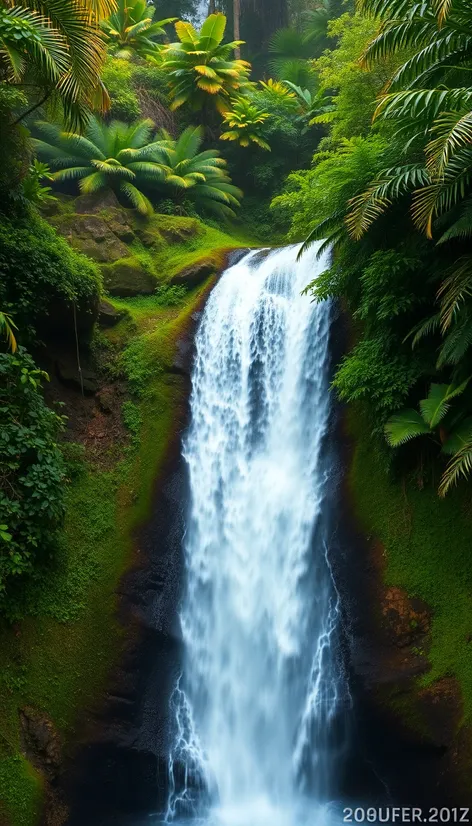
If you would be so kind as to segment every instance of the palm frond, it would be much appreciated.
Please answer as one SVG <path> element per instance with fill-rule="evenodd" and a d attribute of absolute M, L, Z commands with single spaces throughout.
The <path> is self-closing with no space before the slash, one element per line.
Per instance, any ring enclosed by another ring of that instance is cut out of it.
<path fill-rule="evenodd" d="M 468 479 L 472 470 L 472 439 L 469 439 L 455 455 L 448 465 L 442 477 L 439 489 L 439 495 L 444 498 L 451 488 L 456 485 L 461 477 Z"/>
<path fill-rule="evenodd" d="M 127 181 L 123 181 L 120 185 L 120 190 L 129 200 L 137 211 L 144 215 L 151 215 L 153 212 L 153 207 L 149 199 L 132 184 Z"/>
<path fill-rule="evenodd" d="M 420 408 L 423 419 L 429 426 L 432 431 L 442 420 L 450 409 L 450 403 L 452 399 L 464 392 L 469 380 L 468 379 L 459 385 L 453 384 L 448 385 L 444 384 L 432 384 L 427 398 L 420 401 Z"/>
<path fill-rule="evenodd" d="M 472 295 L 472 256 L 464 256 L 456 262 L 453 268 L 451 269 L 438 290 L 438 298 L 440 301 L 440 306 L 441 328 L 444 333 L 450 326 L 454 318 L 467 298 Z"/>
<path fill-rule="evenodd" d="M 414 409 L 405 409 L 396 414 L 392 415 L 385 426 L 385 434 L 388 442 L 391 447 L 397 447 L 409 441 L 416 437 L 430 432 L 430 428 L 426 422 L 418 412 Z"/>

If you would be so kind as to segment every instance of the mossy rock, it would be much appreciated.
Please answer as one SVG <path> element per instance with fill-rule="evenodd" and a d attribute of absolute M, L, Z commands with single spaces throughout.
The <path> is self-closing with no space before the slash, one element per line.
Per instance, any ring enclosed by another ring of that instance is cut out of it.
<path fill-rule="evenodd" d="M 130 317 L 129 311 L 124 308 L 118 308 L 116 307 L 108 301 L 102 300 L 99 305 L 98 316 L 98 321 L 100 327 L 107 328 L 115 327 L 124 317 Z"/>
<path fill-rule="evenodd" d="M 119 208 L 120 206 L 116 196 L 112 190 L 104 190 L 97 193 L 81 195 L 74 200 L 74 211 L 79 214 L 93 214 L 109 208 Z"/>
<path fill-rule="evenodd" d="M 53 200 L 45 202 L 40 208 L 41 214 L 46 218 L 54 217 L 72 213 L 74 210 L 74 198 L 75 197 L 60 193 L 55 195 Z"/>
<path fill-rule="evenodd" d="M 135 234 L 144 247 L 156 250 L 165 246 L 166 246 L 166 242 L 161 234 L 157 230 L 144 227 L 137 227 L 135 230 Z"/>
<path fill-rule="evenodd" d="M 74 214 L 63 216 L 58 220 L 52 221 L 58 230 L 75 249 L 100 263 L 109 263 L 126 257 L 130 254 L 128 248 L 112 230 L 106 221 L 98 215 L 83 215 Z M 121 231 L 124 232 L 124 224 Z"/>
<path fill-rule="evenodd" d="M 222 268 L 224 260 L 223 253 L 206 256 L 187 266 L 172 276 L 169 283 L 173 285 L 177 285 L 184 286 L 189 289 L 195 288 L 201 284 L 210 276 L 215 274 Z"/>
<path fill-rule="evenodd" d="M 126 209 L 113 207 L 101 212 L 100 216 L 106 223 L 109 229 L 122 241 L 127 244 L 131 244 L 136 238 L 135 234 L 131 228 Z"/>
<path fill-rule="evenodd" d="M 169 244 L 182 243 L 190 239 L 198 236 L 201 232 L 201 226 L 196 219 L 187 219 L 183 218 L 177 219 L 173 218 L 168 222 L 159 220 L 159 232 Z"/>
<path fill-rule="evenodd" d="M 113 296 L 120 297 L 131 297 L 139 295 L 148 295 L 154 293 L 157 285 L 157 282 L 154 276 L 143 268 L 139 261 L 131 256 L 127 258 L 117 261 L 111 264 L 106 264 L 102 266 L 102 271 L 105 289 Z"/>
<path fill-rule="evenodd" d="M 144 231 L 155 234 L 169 244 L 174 244 L 183 243 L 202 234 L 204 230 L 202 225 L 197 219 L 177 216 L 170 216 L 156 213 L 149 219 L 136 215 L 134 217 L 134 229 L 138 235 Z"/>

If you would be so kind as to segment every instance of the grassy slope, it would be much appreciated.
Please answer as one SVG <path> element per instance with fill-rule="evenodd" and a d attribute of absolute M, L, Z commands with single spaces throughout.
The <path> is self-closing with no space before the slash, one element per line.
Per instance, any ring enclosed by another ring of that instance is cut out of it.
<path fill-rule="evenodd" d="M 127 415 L 133 436 L 120 461 L 110 471 L 87 467 L 70 486 L 67 493 L 67 515 L 59 560 L 55 571 L 45 584 L 36 588 L 32 602 L 32 616 L 11 627 L 0 627 L 0 822 L 9 826 L 32 826 L 37 820 L 43 798 L 41 777 L 21 754 L 19 709 L 29 705 L 47 714 L 64 740 L 72 735 L 79 711 L 89 706 L 101 691 L 111 664 L 119 648 L 121 631 L 115 616 L 117 602 L 116 589 L 121 576 L 131 561 L 133 532 L 148 516 L 153 485 L 166 454 L 168 443 L 178 425 L 174 420 L 183 392 L 182 379 L 164 371 L 172 360 L 176 342 L 207 285 L 203 285 L 187 294 L 177 307 L 164 307 L 153 297 L 116 301 L 130 313 L 116 328 L 99 336 L 99 349 L 121 354 L 133 396 L 128 404 Z M 154 262 L 164 281 L 183 267 L 214 251 L 249 245 L 247 238 L 231 237 L 216 229 L 202 227 L 199 236 L 178 244 L 163 246 Z M 180 219 L 172 218 L 174 228 Z"/>
<path fill-rule="evenodd" d="M 453 674 L 458 680 L 462 691 L 464 707 L 464 723 L 472 723 L 472 647 L 469 641 L 472 628 L 472 504 L 469 488 L 462 486 L 443 500 L 439 498 L 434 486 L 420 490 L 413 485 L 389 479 L 375 451 L 368 427 L 360 414 L 351 415 L 351 428 L 356 444 L 350 477 L 351 488 L 356 509 L 366 532 L 377 537 L 385 548 L 387 564 L 386 569 L 386 584 L 402 587 L 411 595 L 422 598 L 432 609 L 432 643 L 429 655 L 431 669 L 423 680 L 423 684 L 430 684 L 442 677 Z"/>

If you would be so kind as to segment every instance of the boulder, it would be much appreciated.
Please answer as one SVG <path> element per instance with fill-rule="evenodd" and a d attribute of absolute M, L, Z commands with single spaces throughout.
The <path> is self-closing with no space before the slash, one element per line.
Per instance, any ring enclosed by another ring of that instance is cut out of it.
<path fill-rule="evenodd" d="M 184 242 L 198 235 L 201 231 L 201 226 L 198 220 L 193 218 L 176 218 L 172 216 L 156 216 L 156 222 L 158 231 L 169 244 Z"/>
<path fill-rule="evenodd" d="M 130 245 L 136 238 L 135 234 L 129 223 L 127 212 L 124 208 L 110 208 L 100 216 L 105 220 L 107 225 L 111 232 L 123 242 Z"/>
<path fill-rule="evenodd" d="M 125 309 L 117 309 L 109 302 L 102 300 L 99 305 L 98 322 L 100 326 L 108 328 L 116 326 L 128 313 Z"/>
<path fill-rule="evenodd" d="M 102 271 L 105 289 L 113 296 L 122 297 L 130 297 L 155 293 L 156 286 L 156 279 L 148 272 L 147 272 L 137 260 L 131 257 L 124 260 L 119 260 L 112 264 L 106 264 L 102 266 Z"/>
<path fill-rule="evenodd" d="M 110 188 L 96 193 L 83 195 L 78 196 L 75 200 L 74 205 L 75 212 L 81 214 L 92 214 L 111 207 L 119 208 L 119 203 L 115 194 Z"/>
<path fill-rule="evenodd" d="M 105 387 L 100 390 L 96 395 L 96 402 L 100 411 L 106 415 L 110 415 L 113 411 L 114 407 L 116 404 L 116 399 L 115 392 L 113 387 Z"/>
<path fill-rule="evenodd" d="M 129 250 L 111 229 L 103 218 L 96 215 L 78 215 L 74 214 L 63 218 L 57 225 L 57 229 L 69 242 L 74 248 L 100 263 L 105 263 L 129 256 Z"/>
<path fill-rule="evenodd" d="M 211 275 L 215 274 L 218 269 L 218 265 L 214 258 L 210 257 L 205 257 L 183 269 L 171 278 L 169 283 L 173 285 L 181 285 L 190 288 L 198 286 L 206 280 Z"/>
<path fill-rule="evenodd" d="M 60 382 L 65 386 L 78 391 L 82 393 L 82 387 L 85 395 L 92 396 L 98 391 L 99 384 L 97 375 L 92 371 L 86 368 L 82 368 L 80 377 L 78 366 L 67 364 L 58 360 L 56 363 L 56 374 Z"/>
<path fill-rule="evenodd" d="M 161 247 L 165 243 L 160 233 L 156 230 L 148 229 L 140 227 L 135 230 L 135 233 L 143 245 L 148 248 L 154 248 Z"/>

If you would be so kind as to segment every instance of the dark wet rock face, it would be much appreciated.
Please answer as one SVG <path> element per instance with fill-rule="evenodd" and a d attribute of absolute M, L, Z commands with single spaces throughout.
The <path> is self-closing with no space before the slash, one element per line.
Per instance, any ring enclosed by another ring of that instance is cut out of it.
<path fill-rule="evenodd" d="M 58 360 L 56 363 L 56 374 L 59 380 L 63 385 L 72 389 L 77 390 L 88 396 L 93 396 L 97 392 L 99 385 L 99 380 L 97 374 L 92 370 Z"/>
<path fill-rule="evenodd" d="M 341 543 L 343 550 L 335 566 L 337 583 L 341 594 L 347 631 L 348 657 L 354 703 L 354 735 L 361 743 L 367 760 L 371 761 L 388 794 L 390 805 L 453 807 L 472 805 L 472 787 L 461 766 L 471 757 L 470 732 L 467 739 L 462 724 L 462 706 L 459 688 L 455 680 L 448 678 L 425 686 L 429 670 L 428 652 L 431 644 L 431 613 L 425 602 L 408 596 L 402 589 L 385 585 L 383 571 L 385 562 L 383 548 L 359 531 L 351 511 L 344 512 Z M 346 491 L 345 506 L 350 496 Z"/>

